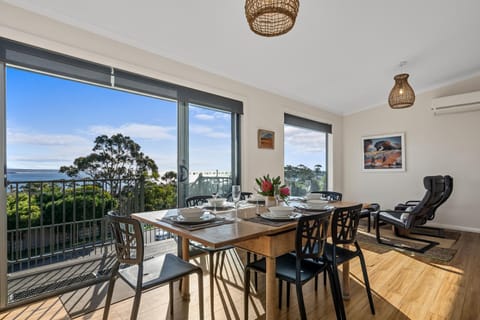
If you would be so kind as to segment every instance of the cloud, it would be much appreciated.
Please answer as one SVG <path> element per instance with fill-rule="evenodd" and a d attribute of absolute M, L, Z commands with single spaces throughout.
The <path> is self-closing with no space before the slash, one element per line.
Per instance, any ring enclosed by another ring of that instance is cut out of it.
<path fill-rule="evenodd" d="M 212 138 L 216 138 L 221 139 L 230 137 L 230 133 L 222 132 L 218 131 L 214 131 L 214 129 L 210 127 L 206 126 L 196 125 L 191 125 L 190 128 L 190 132 L 196 134 Z"/>
<path fill-rule="evenodd" d="M 214 120 L 215 118 L 215 116 L 210 114 L 196 114 L 193 116 L 197 119 L 202 120 L 208 120 L 206 121 Z"/>
<path fill-rule="evenodd" d="M 108 126 L 90 126 L 88 129 L 89 133 L 96 135 L 102 135 L 104 134 L 110 136 L 115 134 L 120 133 L 124 135 L 129 136 L 133 139 L 137 138 L 153 140 L 172 140 L 176 139 L 176 127 L 164 127 L 160 126 L 143 124 L 135 123 L 128 123 L 122 125 L 118 127 Z"/>
<path fill-rule="evenodd" d="M 290 145 L 293 148 L 299 152 L 313 153 L 318 152 L 325 152 L 326 144 L 325 135 L 316 131 L 310 130 L 289 126 L 285 126 L 285 143 Z"/>
<path fill-rule="evenodd" d="M 20 131 L 9 130 L 7 132 L 7 142 L 10 144 L 26 144 L 40 146 L 38 145 L 49 146 L 53 146 L 58 145 L 62 146 L 69 145 L 80 145 L 89 144 L 93 143 L 84 137 L 78 135 L 62 134 L 48 134 L 31 132 L 27 133 Z"/>

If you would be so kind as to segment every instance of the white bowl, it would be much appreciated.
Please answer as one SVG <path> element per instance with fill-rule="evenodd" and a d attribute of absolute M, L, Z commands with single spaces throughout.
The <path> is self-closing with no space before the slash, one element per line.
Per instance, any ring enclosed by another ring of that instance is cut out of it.
<path fill-rule="evenodd" d="M 181 208 L 183 209 L 179 209 L 179 213 L 186 219 L 191 219 L 200 218 L 204 213 L 201 208 Z"/>
<path fill-rule="evenodd" d="M 274 207 L 269 207 L 268 210 L 270 211 L 271 215 L 278 217 L 286 217 L 290 216 L 293 212 L 294 208 L 286 206 L 276 206 Z"/>
<path fill-rule="evenodd" d="M 226 201 L 226 198 L 209 198 L 208 201 L 209 206 L 215 207 L 213 206 L 220 207 L 224 206 L 224 205 Z"/>
<path fill-rule="evenodd" d="M 323 195 L 319 193 L 309 193 L 306 195 L 306 199 L 309 200 L 322 200 Z"/>

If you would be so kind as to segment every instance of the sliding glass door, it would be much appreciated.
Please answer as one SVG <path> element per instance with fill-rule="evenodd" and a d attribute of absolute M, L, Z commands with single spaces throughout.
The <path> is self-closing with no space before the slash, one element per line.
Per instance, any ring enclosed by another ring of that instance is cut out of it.
<path fill-rule="evenodd" d="M 187 196 L 218 194 L 220 196 L 226 196 L 231 192 L 232 178 L 232 114 L 227 112 L 193 104 L 189 104 L 189 111 L 188 115 L 189 123 L 188 128 L 189 132 L 188 145 L 189 165 L 188 188 Z"/>

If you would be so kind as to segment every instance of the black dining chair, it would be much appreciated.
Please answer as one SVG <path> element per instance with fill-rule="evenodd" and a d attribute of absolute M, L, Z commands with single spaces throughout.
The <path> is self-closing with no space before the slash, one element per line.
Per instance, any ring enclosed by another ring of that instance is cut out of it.
<path fill-rule="evenodd" d="M 326 242 L 328 228 L 331 211 L 309 215 L 305 215 L 299 218 L 296 230 L 295 243 L 295 254 L 289 253 L 276 258 L 276 277 L 280 280 L 295 284 L 300 314 L 300 318 L 303 320 L 307 319 L 302 288 L 303 284 L 314 278 L 318 274 L 327 271 L 330 280 L 332 297 L 336 311 L 337 319 L 341 319 L 341 304 L 340 285 L 337 277 L 335 277 L 330 264 L 320 260 L 323 254 L 324 246 Z M 245 266 L 244 305 L 244 318 L 248 320 L 248 303 L 250 288 L 250 274 L 251 270 L 258 272 L 266 273 L 266 260 L 263 258 Z"/>
<path fill-rule="evenodd" d="M 342 201 L 342 193 L 331 191 L 313 191 L 310 193 L 315 194 L 321 194 L 323 198 L 324 198 L 329 201 Z"/>
<path fill-rule="evenodd" d="M 209 275 L 210 289 L 210 303 L 213 314 L 214 288 L 214 278 L 216 277 L 218 270 L 222 271 L 224 264 L 226 254 L 226 250 L 234 248 L 233 246 L 226 246 L 218 248 L 214 248 L 206 246 L 200 243 L 194 241 L 190 241 L 190 246 L 203 252 L 208 253 L 209 259 L 209 269 L 210 277 Z M 202 195 L 198 196 L 193 196 L 186 199 L 186 203 L 188 207 L 202 205 L 212 198 L 212 196 Z M 217 257 L 215 263 L 215 256 Z"/>
<path fill-rule="evenodd" d="M 337 266 L 357 257 L 359 258 L 361 266 L 366 289 L 372 315 L 375 314 L 375 310 L 372 295 L 364 256 L 356 237 L 359 223 L 360 213 L 362 209 L 362 204 L 358 205 L 334 209 L 331 225 L 331 237 L 332 243 L 327 243 L 325 246 L 323 260 L 327 263 L 331 264 L 333 272 L 338 275 L 338 270 Z M 342 299 L 340 299 L 342 318 L 345 319 L 345 312 Z M 354 249 L 345 248 L 344 245 L 353 245 Z"/>
<path fill-rule="evenodd" d="M 359 216 L 360 219 L 365 218 L 367 218 L 367 231 L 368 233 L 371 231 L 371 227 L 372 223 L 371 224 L 372 215 L 375 215 L 376 217 L 376 213 L 380 210 L 380 205 L 377 203 L 370 203 L 369 205 L 363 208 L 362 209 Z"/>
<path fill-rule="evenodd" d="M 151 289 L 169 283 L 169 303 L 170 315 L 173 316 L 173 282 L 191 274 L 196 273 L 198 278 L 199 304 L 200 320 L 204 318 L 203 289 L 203 273 L 201 268 L 187 262 L 172 254 L 167 254 L 153 258 L 144 261 L 144 247 L 143 230 L 140 222 L 131 218 L 119 216 L 112 212 L 109 212 L 107 218 L 112 230 L 112 234 L 114 241 L 116 256 L 116 261 L 112 268 L 103 316 L 103 320 L 107 320 L 111 303 L 115 282 L 118 277 L 122 278 L 135 292 L 134 300 L 130 318 L 132 320 L 136 320 L 140 304 L 142 291 Z"/>

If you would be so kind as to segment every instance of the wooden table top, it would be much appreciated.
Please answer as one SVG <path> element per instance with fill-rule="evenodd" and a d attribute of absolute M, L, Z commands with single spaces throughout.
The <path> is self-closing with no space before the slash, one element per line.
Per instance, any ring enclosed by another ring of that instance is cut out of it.
<path fill-rule="evenodd" d="M 296 228 L 296 220 L 289 223 L 282 224 L 281 226 L 274 226 L 248 221 L 242 219 L 255 217 L 256 213 L 256 206 L 245 208 L 239 208 L 238 213 L 239 220 L 231 223 L 195 230 L 189 230 L 160 219 L 165 217 L 178 215 L 178 209 L 173 209 L 147 212 L 135 213 L 130 216 L 144 223 L 159 227 L 167 231 L 178 235 L 201 243 L 207 246 L 217 248 L 255 238 L 281 233 L 292 230 Z M 334 202 L 329 204 L 336 208 L 350 206 L 358 204 L 354 202 Z M 267 210 L 263 207 L 259 207 L 260 213 Z M 221 217 L 222 213 L 216 213 Z"/>

